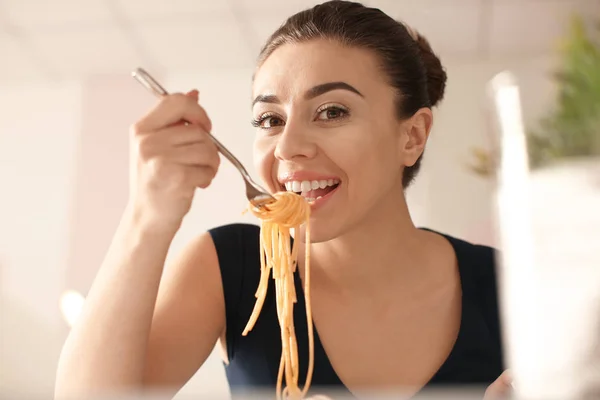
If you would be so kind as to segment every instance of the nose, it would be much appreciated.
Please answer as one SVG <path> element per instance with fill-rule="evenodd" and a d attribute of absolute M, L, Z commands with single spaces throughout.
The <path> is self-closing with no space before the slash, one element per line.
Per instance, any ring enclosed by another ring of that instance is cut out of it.
<path fill-rule="evenodd" d="M 277 144 L 275 150 L 275 157 L 280 160 L 296 160 L 302 158 L 310 159 L 315 157 L 317 153 L 317 146 L 311 136 L 307 127 L 298 126 L 298 124 L 288 121 L 278 138 Z"/>

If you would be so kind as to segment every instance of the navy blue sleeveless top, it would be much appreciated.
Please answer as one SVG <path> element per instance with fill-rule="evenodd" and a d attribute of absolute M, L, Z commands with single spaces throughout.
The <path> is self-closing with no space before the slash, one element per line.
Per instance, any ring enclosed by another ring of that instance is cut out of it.
<path fill-rule="evenodd" d="M 218 254 L 223 286 L 226 312 L 226 340 L 229 363 L 224 366 L 233 397 L 258 390 L 274 390 L 276 383 L 281 354 L 280 331 L 276 311 L 273 279 L 270 285 L 262 311 L 254 328 L 247 336 L 242 336 L 242 332 L 252 312 L 256 300 L 254 295 L 259 283 L 260 269 L 259 227 L 247 224 L 232 224 L 209 230 Z M 462 288 L 462 315 L 458 336 L 450 355 L 424 389 L 441 386 L 473 386 L 483 392 L 504 370 L 501 338 L 500 334 L 494 250 L 490 247 L 475 245 L 443 234 L 452 245 L 457 258 Z M 333 391 L 351 396 L 333 369 L 315 331 L 314 373 L 311 393 L 325 393 Z M 298 300 L 294 308 L 294 321 L 296 330 L 300 371 L 299 385 L 304 383 L 308 361 L 308 341 L 305 305 L 300 277 L 296 271 L 295 283 Z"/>

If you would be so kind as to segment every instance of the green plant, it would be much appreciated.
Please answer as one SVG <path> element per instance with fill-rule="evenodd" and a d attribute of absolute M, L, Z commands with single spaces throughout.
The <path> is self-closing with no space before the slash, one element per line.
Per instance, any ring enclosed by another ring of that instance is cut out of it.
<path fill-rule="evenodd" d="M 577 16 L 573 18 L 569 31 L 560 47 L 561 63 L 560 71 L 553 75 L 558 85 L 558 94 L 555 107 L 540 121 L 539 128 L 526 134 L 531 168 L 538 168 L 566 158 L 592 156 L 600 156 L 600 22 L 594 30 L 588 28 L 582 18 Z M 479 175 L 490 176 L 494 170 L 492 151 L 480 149 L 472 149 L 474 161 L 470 166 L 471 171 Z"/>

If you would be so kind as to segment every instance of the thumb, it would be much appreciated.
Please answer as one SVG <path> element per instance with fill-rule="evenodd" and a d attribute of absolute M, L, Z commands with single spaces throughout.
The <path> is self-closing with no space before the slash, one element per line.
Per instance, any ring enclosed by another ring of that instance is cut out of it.
<path fill-rule="evenodd" d="M 199 91 L 195 89 L 186 93 L 186 97 L 187 96 L 194 98 L 197 102 L 199 98 Z"/>
<path fill-rule="evenodd" d="M 212 130 L 212 122 L 209 117 L 203 109 L 205 119 L 203 124 L 202 125 L 205 130 L 210 133 Z M 199 90 L 198 92 L 197 88 L 186 93 L 186 97 L 187 96 L 194 98 L 197 103 L 199 102 Z"/>

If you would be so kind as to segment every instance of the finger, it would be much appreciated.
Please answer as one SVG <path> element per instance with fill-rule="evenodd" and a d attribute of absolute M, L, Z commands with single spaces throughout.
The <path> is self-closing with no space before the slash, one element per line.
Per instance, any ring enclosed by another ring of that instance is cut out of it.
<path fill-rule="evenodd" d="M 212 132 L 212 122 L 209 117 L 204 108 L 200 105 L 200 110 L 202 114 L 202 122 L 197 122 L 184 118 L 175 124 L 180 124 L 187 125 L 189 124 L 201 126 L 207 132 Z M 197 104 L 199 104 L 199 91 L 195 89 L 186 93 L 186 97 L 190 97 Z"/>
<path fill-rule="evenodd" d="M 189 95 L 180 93 L 173 94 L 162 97 L 158 104 L 144 117 L 140 121 L 134 125 L 135 132 L 143 132 L 159 130 L 165 127 L 185 121 L 203 127 L 206 131 L 210 132 L 212 128 L 212 124 L 205 110 L 197 103 L 197 97 L 191 91 Z"/>
<path fill-rule="evenodd" d="M 202 127 L 195 125 L 177 125 L 159 130 L 155 138 L 155 139 L 166 144 L 174 146 L 179 146 L 197 143 L 212 143 L 206 132 Z"/>
<path fill-rule="evenodd" d="M 195 89 L 186 93 L 185 96 L 192 98 L 197 102 L 199 101 L 199 91 Z M 169 125 L 172 126 L 189 125 L 189 122 L 182 120 L 179 121 L 174 123 L 174 124 Z"/>
<path fill-rule="evenodd" d="M 197 89 L 193 89 L 185 94 L 187 96 L 193 98 L 197 103 L 199 100 L 199 92 Z"/>
<path fill-rule="evenodd" d="M 217 171 L 220 161 L 220 159 L 216 150 L 216 149 L 212 143 L 195 143 L 190 145 L 175 147 L 171 148 L 170 155 L 171 159 L 175 162 L 184 165 L 209 167 Z"/>
<path fill-rule="evenodd" d="M 201 107 L 204 114 L 204 118 L 205 122 L 203 126 L 207 132 L 212 132 L 212 122 L 206 111 L 203 107 Z M 196 89 L 196 103 L 199 103 L 199 93 Z"/>
<path fill-rule="evenodd" d="M 211 167 L 207 166 L 186 166 L 188 169 L 188 173 L 190 184 L 203 189 L 209 186 L 216 175 L 216 170 Z"/>
<path fill-rule="evenodd" d="M 500 383 L 510 388 L 512 387 L 513 378 L 510 370 L 505 370 L 499 377 L 497 380 Z"/>
<path fill-rule="evenodd" d="M 491 400 L 502 399 L 511 394 L 512 392 L 512 378 L 509 371 L 505 371 L 486 389 L 484 400 Z"/>
<path fill-rule="evenodd" d="M 205 109 L 202 106 L 201 108 L 204 115 L 203 122 L 200 126 L 201 126 L 208 132 L 212 131 L 212 122 Z M 197 103 L 199 102 L 199 91 L 194 89 L 184 95 L 191 98 Z M 171 126 L 184 125 L 188 125 L 192 122 L 187 120 L 183 119 L 171 125 Z"/>

